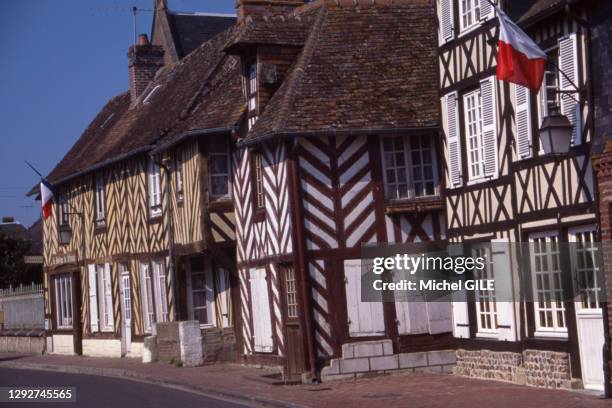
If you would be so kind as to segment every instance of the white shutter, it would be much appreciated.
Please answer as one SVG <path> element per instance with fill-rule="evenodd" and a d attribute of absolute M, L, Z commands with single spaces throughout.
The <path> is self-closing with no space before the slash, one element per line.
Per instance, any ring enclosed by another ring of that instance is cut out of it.
<path fill-rule="evenodd" d="M 514 297 L 510 251 L 510 244 L 504 240 L 491 240 L 491 252 L 493 271 L 495 283 L 495 294 L 496 298 L 501 300 L 496 302 L 498 322 L 498 336 L 499 340 L 516 341 L 515 318 L 514 302 L 511 301 Z"/>
<path fill-rule="evenodd" d="M 457 338 L 470 338 L 468 307 L 467 302 L 465 302 L 465 291 L 462 292 L 454 292 L 451 296 L 453 301 L 451 305 L 453 325 L 453 335 Z M 449 256 L 463 256 L 464 252 L 463 245 L 454 243 L 449 245 L 447 249 Z"/>
<path fill-rule="evenodd" d="M 273 352 L 273 345 L 271 319 L 269 300 L 268 288 L 265 269 L 251 269 L 250 276 L 253 321 L 254 349 L 258 352 Z"/>
<path fill-rule="evenodd" d="M 430 302 L 426 303 L 427 307 L 427 317 L 429 333 L 434 334 L 449 332 L 453 329 L 451 313 L 451 306 L 449 302 L 443 301 L 438 302 Z"/>
<path fill-rule="evenodd" d="M 480 15 L 480 20 L 482 21 L 487 20 L 493 17 L 495 13 L 495 9 L 491 3 L 490 4 L 490 0 L 478 0 L 479 1 Z"/>
<path fill-rule="evenodd" d="M 97 293 L 96 266 L 92 264 L 88 266 L 88 278 L 89 308 L 90 328 L 92 333 L 99 331 L 98 320 L 98 312 Z"/>
<path fill-rule="evenodd" d="M 405 301 L 401 302 L 397 301 L 395 303 L 397 324 L 398 326 L 398 332 L 400 335 L 411 334 L 420 334 L 427 333 L 429 330 L 427 315 L 427 306 L 426 302 L 414 301 L 409 302 Z"/>
<path fill-rule="evenodd" d="M 496 178 L 498 174 L 498 154 L 496 114 L 496 106 L 495 77 L 490 77 L 480 82 L 482 121 L 482 132 L 484 155 L 484 173 L 486 177 Z"/>
<path fill-rule="evenodd" d="M 559 41 L 559 57 L 558 66 L 571 80 L 571 81 L 564 75 L 560 72 L 558 73 L 559 77 L 560 91 L 574 91 L 576 90 L 572 82 L 578 87 L 579 81 L 578 46 L 577 34 L 573 33 Z M 578 93 L 560 94 L 560 102 L 561 114 L 566 115 L 574 127 L 574 132 L 572 138 L 572 145 L 577 145 L 581 144 L 581 135 L 582 127 L 581 123 L 580 104 L 578 103 L 579 97 Z"/>
<path fill-rule="evenodd" d="M 445 96 L 446 110 L 446 134 L 448 150 L 448 159 L 447 163 L 448 167 L 449 183 L 449 188 L 457 187 L 462 185 L 462 172 L 461 149 L 458 115 L 457 92 L 453 92 Z"/>
<path fill-rule="evenodd" d="M 454 35 L 454 23 L 453 0 L 440 0 L 440 27 L 441 37 L 444 43 L 452 39 Z"/>
<path fill-rule="evenodd" d="M 110 330 L 114 330 L 114 312 L 112 294 L 112 286 L 110 264 L 106 263 L 104 266 L 105 284 L 103 290 L 105 298 L 104 305 L 108 315 L 108 323 L 107 328 Z"/>
<path fill-rule="evenodd" d="M 344 268 L 346 287 L 347 314 L 349 321 L 349 335 L 353 337 L 366 336 L 376 336 L 384 334 L 385 330 L 384 321 L 383 305 L 382 301 L 372 302 L 361 302 L 361 260 L 356 259 L 344 261 Z"/>
<path fill-rule="evenodd" d="M 514 85 L 515 93 L 515 127 L 516 137 L 515 139 L 517 155 L 519 159 L 531 157 L 532 129 L 531 115 L 530 94 L 529 89 L 520 85 Z"/>

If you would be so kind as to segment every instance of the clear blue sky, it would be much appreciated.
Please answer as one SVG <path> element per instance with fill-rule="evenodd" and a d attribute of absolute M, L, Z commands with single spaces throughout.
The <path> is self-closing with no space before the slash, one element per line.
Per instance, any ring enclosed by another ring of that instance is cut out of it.
<path fill-rule="evenodd" d="M 128 88 L 127 51 L 133 40 L 133 32 L 131 6 L 152 10 L 154 0 L 0 0 L 0 48 L 2 52 L 0 59 L 0 216 L 13 216 L 27 227 L 40 216 L 40 203 L 24 195 L 40 179 L 24 163 L 25 158 L 46 175 L 69 149 L 108 99 Z M 234 13 L 235 0 L 167 0 L 171 10 L 230 13 Z M 150 34 L 152 12 L 140 12 L 137 18 L 137 31 Z"/>

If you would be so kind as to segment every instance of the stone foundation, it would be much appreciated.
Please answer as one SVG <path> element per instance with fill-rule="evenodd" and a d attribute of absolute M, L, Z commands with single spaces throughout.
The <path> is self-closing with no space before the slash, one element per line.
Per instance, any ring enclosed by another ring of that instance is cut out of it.
<path fill-rule="evenodd" d="M 82 339 L 82 353 L 84 356 L 97 357 L 106 357 L 121 358 L 121 340 L 117 339 Z"/>
<path fill-rule="evenodd" d="M 46 339 L 42 332 L 28 334 L 20 333 L 12 333 L 0 332 L 0 352 L 14 352 L 32 354 L 43 354 L 46 350 Z"/>
<path fill-rule="evenodd" d="M 202 338 L 198 321 L 182 321 L 180 322 L 173 322 L 157 323 L 154 336 L 145 339 L 145 349 L 148 349 L 146 357 L 143 353 L 143 362 L 148 362 L 158 360 L 163 361 L 180 363 L 184 366 L 191 367 L 203 364 L 202 345 Z M 154 345 L 150 344 L 154 341 Z"/>
<path fill-rule="evenodd" d="M 233 328 L 207 328 L 202 330 L 202 345 L 204 364 L 210 364 L 218 362 L 235 362 L 237 361 L 235 332 Z"/>
<path fill-rule="evenodd" d="M 352 379 L 370 375 L 391 373 L 404 371 L 409 372 L 424 372 L 451 373 L 456 359 L 454 350 L 445 350 L 422 352 L 393 354 L 392 340 L 381 340 L 379 341 L 372 341 L 349 343 L 342 345 L 342 358 L 332 359 L 329 366 L 322 368 L 321 375 L 321 381 Z"/>
<path fill-rule="evenodd" d="M 453 371 L 456 375 L 477 378 L 504 381 L 537 387 L 557 389 L 558 388 L 565 389 L 580 388 L 580 382 L 571 378 L 569 355 L 565 353 L 537 350 L 526 350 L 521 353 L 513 352 L 499 352 L 487 350 L 466 350 L 461 349 L 457 350 L 457 363 Z"/>

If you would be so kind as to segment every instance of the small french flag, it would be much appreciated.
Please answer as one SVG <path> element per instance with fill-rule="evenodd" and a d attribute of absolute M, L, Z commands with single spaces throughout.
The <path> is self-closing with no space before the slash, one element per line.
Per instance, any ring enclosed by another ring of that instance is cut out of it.
<path fill-rule="evenodd" d="M 500 25 L 500 31 L 498 45 L 498 57 L 496 75 L 499 80 L 503 80 L 529 88 L 537 92 L 541 86 L 546 65 L 547 56 L 545 52 L 501 10 L 496 7 Z"/>
<path fill-rule="evenodd" d="M 45 180 L 41 178 L 40 187 L 41 201 L 42 207 L 43 219 L 47 219 L 51 215 L 52 211 L 53 201 L 54 197 L 53 190 L 52 186 Z"/>

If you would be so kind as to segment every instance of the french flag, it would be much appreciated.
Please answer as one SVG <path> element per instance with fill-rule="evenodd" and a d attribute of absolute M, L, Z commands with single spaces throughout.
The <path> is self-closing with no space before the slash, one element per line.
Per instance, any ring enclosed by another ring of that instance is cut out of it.
<path fill-rule="evenodd" d="M 506 15 L 503 11 L 496 7 L 497 12 L 500 25 L 500 30 L 498 46 L 497 68 L 496 73 L 497 79 L 511 82 L 531 89 L 537 92 L 541 86 L 545 70 L 547 57 L 546 53 L 540 49 L 538 45 L 510 19 Z"/>
<path fill-rule="evenodd" d="M 45 180 L 41 178 L 40 187 L 41 201 L 42 207 L 43 219 L 47 219 L 51 215 L 54 195 L 52 186 Z"/>

